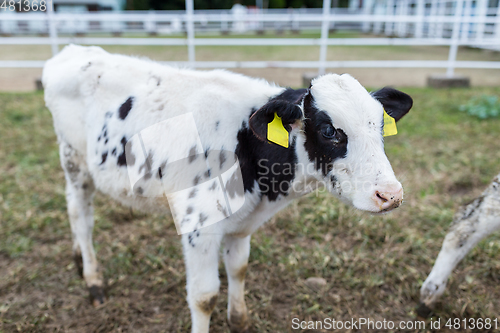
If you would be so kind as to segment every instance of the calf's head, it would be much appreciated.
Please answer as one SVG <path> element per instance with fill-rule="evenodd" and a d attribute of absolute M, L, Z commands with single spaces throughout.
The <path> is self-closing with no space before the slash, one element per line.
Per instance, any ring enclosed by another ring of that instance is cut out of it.
<path fill-rule="evenodd" d="M 256 112 L 250 121 L 250 126 L 257 136 L 265 138 L 266 124 L 271 121 L 274 113 L 281 117 L 284 127 L 291 132 L 291 140 L 295 140 L 298 168 L 302 167 L 303 173 L 316 178 L 331 192 L 347 203 L 359 209 L 375 213 L 389 211 L 399 206 L 403 198 L 402 185 L 396 178 L 384 150 L 383 128 L 384 124 L 384 110 L 398 122 L 412 107 L 412 98 L 406 94 L 391 88 L 384 88 L 370 94 L 357 80 L 346 74 L 342 75 L 328 74 L 313 80 L 310 89 L 289 90 L 269 102 Z"/>

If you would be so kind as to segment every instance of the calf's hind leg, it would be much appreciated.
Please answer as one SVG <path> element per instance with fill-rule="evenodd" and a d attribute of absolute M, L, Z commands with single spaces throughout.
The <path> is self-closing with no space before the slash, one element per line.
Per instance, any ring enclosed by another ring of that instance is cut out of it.
<path fill-rule="evenodd" d="M 60 144 L 60 151 L 61 163 L 65 173 L 66 183 L 66 195 L 68 212 L 73 238 L 73 253 L 78 270 L 83 277 L 88 287 L 91 301 L 95 307 L 105 302 L 103 279 L 99 269 L 92 242 L 92 233 L 94 224 L 93 213 L 93 199 L 95 191 L 95 187 L 91 176 L 88 170 L 84 157 L 70 145 L 64 142 Z"/>

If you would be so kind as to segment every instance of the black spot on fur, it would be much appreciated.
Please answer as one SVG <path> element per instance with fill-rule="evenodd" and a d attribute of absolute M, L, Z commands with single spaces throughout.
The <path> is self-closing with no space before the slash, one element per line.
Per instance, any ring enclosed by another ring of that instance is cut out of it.
<path fill-rule="evenodd" d="M 191 192 L 189 194 L 188 198 L 194 198 L 196 196 L 197 190 L 196 188 L 193 188 Z"/>
<path fill-rule="evenodd" d="M 122 154 L 118 157 L 117 164 L 120 166 L 125 166 L 126 164 L 126 154 L 125 149 L 127 140 L 124 136 L 121 140 L 122 148 Z"/>
<path fill-rule="evenodd" d="M 144 191 L 142 187 L 138 187 L 136 190 L 136 193 L 140 195 L 141 195 L 145 192 Z"/>
<path fill-rule="evenodd" d="M 108 140 L 107 137 L 104 143 L 105 144 L 109 143 L 108 142 Z"/>
<path fill-rule="evenodd" d="M 113 148 L 112 152 L 110 153 L 114 156 L 116 156 L 117 151 L 116 148 Z"/>
<path fill-rule="evenodd" d="M 208 218 L 208 216 L 204 215 L 206 214 L 200 213 L 199 216 L 199 221 L 200 225 L 204 225 L 203 224 Z"/>
<path fill-rule="evenodd" d="M 200 236 L 194 233 L 196 233 L 196 230 L 194 230 L 194 231 L 188 234 L 188 240 L 189 244 L 193 247 L 195 247 L 194 238 L 195 234 L 197 236 Z"/>
<path fill-rule="evenodd" d="M 217 131 L 220 124 L 220 121 L 217 121 L 215 125 L 215 130 Z"/>
<path fill-rule="evenodd" d="M 89 61 L 87 65 L 82 66 L 81 69 L 83 71 L 85 71 L 93 64 Z"/>
<path fill-rule="evenodd" d="M 217 182 L 215 180 L 211 186 L 210 186 L 209 190 L 213 191 L 214 190 L 215 190 L 217 186 Z"/>
<path fill-rule="evenodd" d="M 304 111 L 305 113 L 304 128 L 306 139 L 304 146 L 308 154 L 309 159 L 314 162 L 317 170 L 321 170 L 325 177 L 331 170 L 333 162 L 337 159 L 344 158 L 347 153 L 347 144 L 348 140 L 347 136 L 342 129 L 334 127 L 331 118 L 326 112 L 318 110 L 314 105 L 312 95 L 308 93 L 304 100 Z M 334 137 L 330 139 L 324 137 L 321 132 L 322 126 L 333 126 L 335 133 Z"/>
<path fill-rule="evenodd" d="M 127 117 L 133 105 L 134 97 L 129 97 L 120 107 L 118 111 L 119 118 L 123 120 Z"/>
<path fill-rule="evenodd" d="M 145 170 L 144 180 L 145 179 L 150 179 L 152 176 L 152 172 L 151 174 L 152 169 L 153 159 L 153 153 L 150 151 L 147 156 L 143 164 L 139 167 L 139 171 L 137 172 L 141 173 L 144 168 Z"/>
<path fill-rule="evenodd" d="M 470 218 L 478 209 L 481 205 L 485 197 L 481 195 L 468 204 L 463 207 L 462 206 L 460 219 L 463 220 Z M 455 222 L 455 220 L 453 224 L 457 223 Z"/>
<path fill-rule="evenodd" d="M 241 172 L 238 170 L 232 174 L 226 185 L 226 190 L 229 197 L 233 199 L 237 196 L 242 196 L 244 195 L 244 191 L 242 177 Z"/>
<path fill-rule="evenodd" d="M 193 211 L 193 207 L 189 206 L 186 211 L 187 216 L 188 215 L 192 213 Z"/>
<path fill-rule="evenodd" d="M 108 154 L 107 150 L 105 153 L 103 153 L 101 157 L 102 157 L 101 165 L 105 163 L 108 155 Z"/>
<path fill-rule="evenodd" d="M 276 201 L 279 195 L 287 195 L 295 175 L 295 167 L 297 163 L 297 157 L 295 152 L 296 138 L 292 138 L 289 149 L 268 142 L 266 138 L 267 125 L 274 117 L 274 113 L 278 113 L 281 118 L 286 129 L 290 131 L 293 123 L 304 117 L 299 105 L 308 91 L 307 89 L 286 89 L 283 93 L 273 98 L 258 110 L 252 109 L 248 122 L 252 126 L 252 130 L 248 127 L 247 122 L 243 122 L 237 136 L 238 143 L 235 152 L 238 158 L 241 169 L 244 191 L 251 192 L 256 181 L 262 194 L 267 196 L 270 201 Z M 270 171 L 273 166 L 273 172 Z"/>
<path fill-rule="evenodd" d="M 163 177 L 166 166 L 166 161 L 162 163 L 158 169 L 157 176 L 158 179 L 162 179 Z"/>
<path fill-rule="evenodd" d="M 247 125 L 244 122 L 237 135 L 237 139 L 238 143 L 235 152 L 238 158 L 242 175 L 244 191 L 252 193 L 255 182 L 259 184 L 260 190 L 262 194 L 267 196 L 270 201 L 275 201 L 280 194 L 287 195 L 291 181 L 295 178 L 295 168 L 293 167 L 297 162 L 297 157 L 295 151 L 295 141 L 294 139 L 288 149 L 275 144 L 268 143 L 257 138 Z M 269 171 L 274 164 L 274 172 Z M 290 170 L 290 172 L 284 170 L 286 169 Z"/>
<path fill-rule="evenodd" d="M 191 163 L 197 158 L 196 150 L 196 146 L 197 145 L 193 146 L 190 150 L 188 154 L 189 158 L 188 156 L 188 162 Z"/>
<path fill-rule="evenodd" d="M 209 149 L 209 147 L 207 148 L 206 149 L 204 153 L 206 160 L 208 157 L 210 147 Z"/>
<path fill-rule="evenodd" d="M 225 154 L 223 150 L 221 150 L 219 156 L 220 165 L 220 169 L 222 169 L 224 164 L 226 161 L 227 160 Z"/>
<path fill-rule="evenodd" d="M 205 177 L 208 178 L 211 176 L 211 171 L 209 168 L 204 174 Z"/>
<path fill-rule="evenodd" d="M 129 166 L 133 166 L 134 165 L 136 160 L 135 156 L 132 152 L 132 144 L 127 145 L 127 139 L 124 137 L 122 137 L 121 141 L 123 152 L 119 156 L 117 161 L 117 165 L 120 166 L 124 166 L 128 164 Z M 127 161 L 127 157 L 128 155 L 128 159 Z"/>
<path fill-rule="evenodd" d="M 222 206 L 219 200 L 217 200 L 217 209 L 221 212 L 222 212 L 225 217 L 227 217 L 230 215 L 227 212 L 226 208 Z"/>
<path fill-rule="evenodd" d="M 202 178 L 198 175 L 194 178 L 193 183 L 195 186 L 198 185 L 201 179 Z"/>
<path fill-rule="evenodd" d="M 112 112 L 109 111 L 105 113 L 105 117 L 107 118 L 111 118 L 112 116 Z"/>
<path fill-rule="evenodd" d="M 153 76 L 153 78 L 157 80 L 157 86 L 160 86 L 161 82 L 161 78 L 160 78 L 157 76 Z"/>

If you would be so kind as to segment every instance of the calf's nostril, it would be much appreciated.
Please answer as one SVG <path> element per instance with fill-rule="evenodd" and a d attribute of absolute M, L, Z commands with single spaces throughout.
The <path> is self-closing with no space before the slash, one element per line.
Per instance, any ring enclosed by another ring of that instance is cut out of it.
<path fill-rule="evenodd" d="M 384 197 L 384 196 L 380 194 L 381 193 L 377 191 L 376 194 L 377 197 L 383 202 L 384 202 L 384 203 L 388 201 L 388 199 Z"/>

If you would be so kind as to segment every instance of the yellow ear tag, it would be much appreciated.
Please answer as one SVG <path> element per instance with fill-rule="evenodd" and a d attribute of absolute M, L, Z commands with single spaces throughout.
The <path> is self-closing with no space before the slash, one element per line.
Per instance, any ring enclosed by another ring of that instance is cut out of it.
<path fill-rule="evenodd" d="M 384 109 L 384 114 L 383 118 L 384 122 L 383 131 L 383 137 L 395 135 L 397 134 L 397 130 L 396 123 L 395 119 L 388 115 L 386 111 Z"/>
<path fill-rule="evenodd" d="M 289 147 L 289 135 L 288 131 L 284 127 L 281 119 L 275 112 L 274 118 L 272 122 L 268 123 L 268 128 L 267 139 L 272 142 L 284 147 L 287 148 Z"/>

